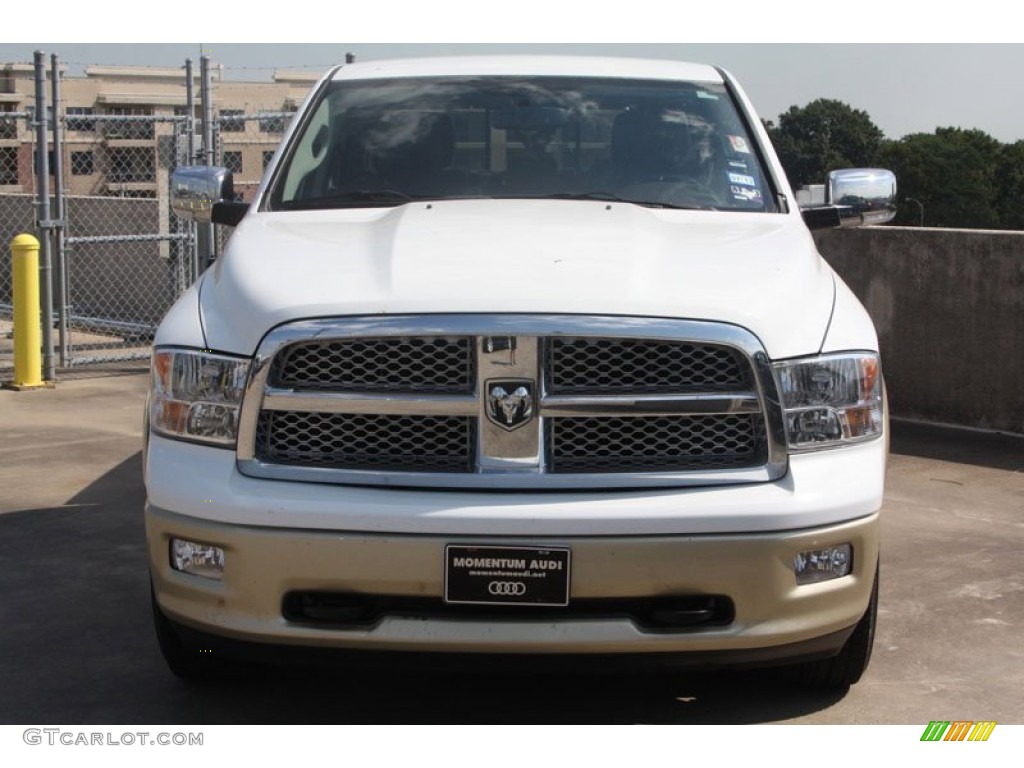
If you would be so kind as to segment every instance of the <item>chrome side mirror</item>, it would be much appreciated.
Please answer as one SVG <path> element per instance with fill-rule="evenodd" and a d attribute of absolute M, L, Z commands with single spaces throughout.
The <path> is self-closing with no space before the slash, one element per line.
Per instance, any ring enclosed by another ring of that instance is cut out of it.
<path fill-rule="evenodd" d="M 897 188 L 896 177 L 891 171 L 882 169 L 844 169 L 829 172 L 826 185 L 812 186 L 798 191 L 798 198 L 805 223 L 812 229 L 860 226 L 882 224 L 892 220 L 896 214 L 897 205 L 896 200 Z"/>
<path fill-rule="evenodd" d="M 232 172 L 223 167 L 193 166 L 176 168 L 171 175 L 171 209 L 180 217 L 203 223 L 211 223 L 214 204 L 221 202 L 231 201 L 234 197 Z"/>
<path fill-rule="evenodd" d="M 829 172 L 826 186 L 826 203 L 839 209 L 840 227 L 853 227 L 886 223 L 895 217 L 897 209 L 896 197 L 897 189 L 896 177 L 891 171 L 882 169 L 846 169 Z"/>

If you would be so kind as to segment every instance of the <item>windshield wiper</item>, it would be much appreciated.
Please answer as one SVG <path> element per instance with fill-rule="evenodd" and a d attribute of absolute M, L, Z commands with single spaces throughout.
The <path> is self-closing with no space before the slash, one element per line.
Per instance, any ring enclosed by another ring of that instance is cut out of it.
<path fill-rule="evenodd" d="M 434 200 L 492 199 L 487 195 L 413 195 L 393 189 L 371 189 L 367 190 L 354 190 L 322 197 L 294 200 L 283 203 L 281 207 L 287 210 L 292 210 L 385 205 L 401 205 L 409 202 Z M 683 205 L 659 201 L 624 198 L 611 192 L 599 191 L 590 192 L 559 193 L 517 196 L 523 199 L 538 199 L 604 201 L 631 204 L 652 208 L 684 210 L 701 210 L 712 211 L 716 208 L 706 205 Z"/>
<path fill-rule="evenodd" d="M 283 204 L 281 208 L 292 209 L 306 209 L 344 207 L 350 204 L 361 205 L 390 204 L 397 205 L 421 199 L 400 191 L 391 189 L 376 189 L 374 190 L 354 190 L 327 196 L 289 201 Z"/>
<path fill-rule="evenodd" d="M 643 207 L 685 210 L 701 210 L 712 211 L 717 209 L 708 205 L 696 205 L 667 203 L 661 201 L 643 200 L 624 198 L 611 192 L 601 191 L 593 191 L 591 192 L 565 193 L 558 193 L 536 196 L 536 199 L 587 200 L 616 202 L 639 205 Z"/>

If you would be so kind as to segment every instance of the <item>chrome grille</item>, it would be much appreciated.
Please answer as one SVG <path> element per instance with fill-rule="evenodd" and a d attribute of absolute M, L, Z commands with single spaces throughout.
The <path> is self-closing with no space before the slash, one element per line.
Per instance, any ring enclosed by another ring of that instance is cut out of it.
<path fill-rule="evenodd" d="M 303 342 L 288 347 L 277 356 L 269 379 L 274 386 L 305 390 L 416 392 L 463 394 L 472 392 L 475 384 L 474 359 L 471 339 L 439 337 L 388 338 L 384 337 Z"/>
<path fill-rule="evenodd" d="M 283 325 L 268 334 L 258 352 L 239 420 L 238 465 L 243 474 L 266 478 L 396 486 L 491 489 L 632 488 L 762 482 L 784 476 L 787 458 L 779 400 L 767 355 L 756 336 L 734 326 L 694 321 L 566 315 L 410 315 L 307 320 Z M 514 424 L 507 414 L 513 410 L 526 420 Z"/>
<path fill-rule="evenodd" d="M 388 471 L 463 472 L 472 471 L 475 441 L 472 419 L 458 417 L 412 416 L 263 411 L 260 415 L 256 431 L 256 452 L 261 461 L 290 465 Z"/>
<path fill-rule="evenodd" d="M 627 472 L 677 472 L 701 469 L 738 469 L 763 464 L 766 459 L 763 419 L 757 414 L 730 415 L 717 414 L 693 416 L 603 418 L 554 418 L 547 422 L 550 472 L 558 473 Z"/>
<path fill-rule="evenodd" d="M 606 338 L 555 338 L 548 341 L 545 372 L 548 391 L 553 394 L 592 394 L 618 392 L 649 393 L 715 391 L 746 388 L 751 385 L 750 368 L 739 351 L 725 346 L 673 341 Z"/>

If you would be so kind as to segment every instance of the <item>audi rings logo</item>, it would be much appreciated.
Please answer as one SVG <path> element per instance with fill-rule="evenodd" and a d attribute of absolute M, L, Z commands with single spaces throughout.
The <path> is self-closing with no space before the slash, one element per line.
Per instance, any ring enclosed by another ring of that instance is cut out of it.
<path fill-rule="evenodd" d="M 517 581 L 491 581 L 488 585 L 488 591 L 491 596 L 523 596 L 526 592 L 526 587 L 525 583 Z"/>

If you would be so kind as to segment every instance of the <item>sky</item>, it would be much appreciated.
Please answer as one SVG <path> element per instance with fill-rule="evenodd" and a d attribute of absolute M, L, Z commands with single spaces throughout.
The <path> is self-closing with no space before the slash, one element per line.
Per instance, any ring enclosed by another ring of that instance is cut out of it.
<path fill-rule="evenodd" d="M 996 25 L 986 7 L 996 0 L 972 0 L 973 13 L 946 19 L 933 10 L 926 22 L 916 3 L 907 8 L 896 4 L 859 6 L 855 14 L 803 0 L 779 0 L 770 4 L 735 0 L 697 11 L 694 4 L 629 0 L 630 15 L 614 4 L 560 5 L 538 0 L 511 0 L 502 4 L 440 0 L 429 3 L 362 4 L 325 19 L 322 5 L 306 8 L 307 0 L 289 0 L 289 14 L 268 26 L 266 19 L 238 12 L 245 4 L 232 3 L 229 12 L 203 4 L 204 23 L 188 27 L 187 33 L 227 42 L 157 42 L 154 35 L 181 36 L 180 11 L 168 6 L 168 29 L 147 22 L 142 29 L 130 29 L 108 19 L 141 19 L 138 2 L 97 0 L 111 12 L 106 18 L 91 12 L 80 22 L 70 10 L 45 27 L 51 42 L 0 42 L 0 61 L 31 61 L 34 49 L 58 54 L 75 74 L 88 64 L 137 64 L 178 66 L 207 52 L 231 79 L 269 80 L 274 68 L 308 68 L 320 73 L 352 52 L 360 59 L 492 53 L 555 53 L 680 59 L 721 65 L 737 77 L 762 118 L 776 120 L 783 111 L 819 98 L 835 98 L 866 112 L 890 139 L 947 126 L 981 129 L 1003 142 L 1024 141 L 1024 102 L 1020 80 L 1024 69 L 1024 32 L 1017 24 Z M 40 29 L 36 18 L 21 10 L 25 24 L 6 24 L 1 39 L 14 29 Z M 271 30 L 279 43 L 248 42 L 266 38 Z M 328 38 L 363 42 L 325 42 Z M 137 43 L 109 42 L 118 40 L 139 39 Z M 606 9 L 586 14 L 581 8 Z"/>

